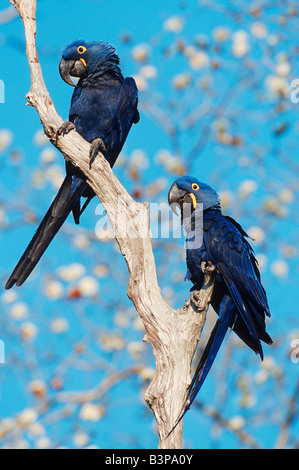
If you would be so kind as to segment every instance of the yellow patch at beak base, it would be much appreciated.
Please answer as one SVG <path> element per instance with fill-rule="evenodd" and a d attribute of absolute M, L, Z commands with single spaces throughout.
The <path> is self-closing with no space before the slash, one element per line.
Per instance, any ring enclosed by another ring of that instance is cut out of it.
<path fill-rule="evenodd" d="M 190 193 L 190 196 L 192 200 L 193 205 L 193 209 L 195 209 L 197 204 L 196 198 L 194 194 L 192 193 Z"/>
<path fill-rule="evenodd" d="M 80 58 L 80 60 L 84 65 L 86 68 L 86 61 L 82 58 Z"/>

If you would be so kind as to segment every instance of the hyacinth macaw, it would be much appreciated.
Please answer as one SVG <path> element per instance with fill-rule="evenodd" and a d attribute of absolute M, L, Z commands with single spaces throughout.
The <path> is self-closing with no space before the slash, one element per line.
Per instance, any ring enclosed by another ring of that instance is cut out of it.
<path fill-rule="evenodd" d="M 91 143 L 90 156 L 92 162 L 98 153 L 102 151 L 112 168 L 123 146 L 132 125 L 139 121 L 139 113 L 137 109 L 138 95 L 136 84 L 133 78 L 124 78 L 119 67 L 119 59 L 113 46 L 104 42 L 88 42 L 80 39 L 69 44 L 63 51 L 59 67 L 60 75 L 65 82 L 75 87 L 72 97 L 69 115 L 69 121 L 65 122 L 57 132 L 57 139 L 74 129 L 87 141 Z M 25 281 L 58 231 L 72 210 L 75 223 L 79 223 L 80 217 L 90 200 L 94 197 L 94 193 L 86 182 L 82 172 L 66 161 L 66 176 L 58 193 L 28 246 L 7 282 L 5 288 L 9 290 L 15 283 L 19 287 Z M 80 78 L 76 86 L 71 79 L 71 76 Z M 85 196 L 86 200 L 81 209 L 80 198 Z"/>
<path fill-rule="evenodd" d="M 190 176 L 179 177 L 172 185 L 168 195 L 168 201 L 175 214 L 178 207 L 181 211 L 181 219 L 187 235 L 186 241 L 187 247 L 186 253 L 187 273 L 185 279 L 190 280 L 194 285 L 192 290 L 197 290 L 201 288 L 204 276 L 201 267 L 202 262 L 212 263 L 215 268 L 215 284 L 211 302 L 212 307 L 219 316 L 203 352 L 190 385 L 186 402 L 180 420 L 190 407 L 206 378 L 229 327 L 254 351 L 263 359 L 263 353 L 261 341 L 271 345 L 272 341 L 265 328 L 265 315 L 270 316 L 270 312 L 265 291 L 261 283 L 261 279 L 257 261 L 252 248 L 247 240 L 248 236 L 239 224 L 233 219 L 222 214 L 219 197 L 214 189 Z M 199 243 L 195 242 L 197 235 Z"/>

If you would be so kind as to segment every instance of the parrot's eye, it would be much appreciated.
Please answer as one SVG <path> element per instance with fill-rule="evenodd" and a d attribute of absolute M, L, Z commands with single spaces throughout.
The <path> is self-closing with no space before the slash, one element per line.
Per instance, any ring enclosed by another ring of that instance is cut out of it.
<path fill-rule="evenodd" d="M 199 189 L 199 185 L 195 183 L 192 184 L 192 188 L 195 192 L 196 191 Z"/>
<path fill-rule="evenodd" d="M 82 54 L 86 51 L 86 47 L 85 47 L 81 45 L 81 46 L 78 47 L 77 50 L 78 53 Z"/>

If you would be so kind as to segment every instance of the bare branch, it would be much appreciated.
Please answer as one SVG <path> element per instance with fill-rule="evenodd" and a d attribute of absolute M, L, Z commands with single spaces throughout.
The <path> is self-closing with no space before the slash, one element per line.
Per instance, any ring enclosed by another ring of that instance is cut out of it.
<path fill-rule="evenodd" d="M 56 402 L 81 403 L 85 403 L 91 401 L 98 400 L 109 390 L 117 383 L 127 377 L 131 375 L 140 373 L 142 367 L 137 365 L 137 366 L 118 372 L 113 373 L 103 380 L 100 384 L 93 388 L 89 390 L 79 391 L 65 391 L 57 393 L 54 400 Z"/>
<path fill-rule="evenodd" d="M 224 428 L 235 434 L 240 441 L 251 448 L 256 449 L 261 449 L 261 447 L 257 441 L 248 433 L 241 429 L 236 429 L 229 420 L 225 419 L 218 410 L 210 406 L 204 405 L 200 403 L 196 403 L 197 408 L 201 409 L 205 413 L 212 418 L 219 424 Z"/>
<path fill-rule="evenodd" d="M 277 449 L 282 449 L 286 448 L 287 443 L 291 426 L 293 422 L 297 416 L 297 408 L 299 393 L 299 381 L 297 381 L 294 392 L 289 401 L 286 417 L 282 425 L 275 447 Z"/>
<path fill-rule="evenodd" d="M 190 301 L 179 310 L 174 310 L 162 298 L 157 280 L 149 220 L 148 203 L 136 203 L 116 177 L 104 157 L 100 155 L 89 169 L 89 153 L 90 145 L 74 130 L 56 142 L 56 133 L 63 121 L 56 111 L 44 82 L 40 65 L 38 60 L 35 41 L 36 33 L 35 15 L 36 11 L 36 0 L 10 0 L 18 11 L 24 24 L 26 40 L 26 49 L 31 75 L 31 89 L 27 96 L 28 104 L 34 107 L 38 113 L 45 132 L 50 140 L 73 165 L 78 166 L 85 175 L 88 183 L 104 206 L 113 228 L 117 242 L 127 264 L 130 276 L 128 294 L 144 323 L 147 333 L 144 340 L 152 344 L 156 361 L 156 372 L 153 380 L 145 394 L 145 399 L 154 412 L 159 428 L 160 448 L 180 448 L 182 444 L 182 421 L 168 437 L 168 435 L 175 424 L 186 398 L 186 391 L 190 381 L 190 365 L 205 321 L 205 317 L 213 290 L 214 282 L 214 273 L 206 274 L 203 288 L 198 294 L 202 308 L 198 311 Z"/>

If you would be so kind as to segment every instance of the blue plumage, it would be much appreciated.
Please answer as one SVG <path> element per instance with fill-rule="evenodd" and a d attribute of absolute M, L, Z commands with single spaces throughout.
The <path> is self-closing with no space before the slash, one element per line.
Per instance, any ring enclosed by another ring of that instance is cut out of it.
<path fill-rule="evenodd" d="M 113 72 L 116 76 L 122 77 L 121 71 L 119 67 L 119 59 L 114 46 L 103 41 L 86 41 L 82 39 L 77 39 L 65 47 L 62 53 L 62 58 L 66 60 L 80 60 L 82 57 L 86 63 L 86 72 L 90 79 L 95 79 L 96 76 L 103 75 L 106 71 Z"/>
<path fill-rule="evenodd" d="M 119 59 L 113 46 L 102 41 L 98 42 L 90 42 L 79 39 L 65 47 L 59 67 L 61 77 L 69 84 L 75 87 L 72 98 L 69 114 L 69 121 L 62 126 L 58 132 L 58 137 L 74 129 L 86 140 L 92 144 L 91 148 L 94 154 L 101 149 L 112 168 L 122 148 L 133 123 L 137 123 L 139 119 L 139 114 L 137 109 L 138 99 L 137 87 L 133 78 L 124 78 L 119 67 Z M 94 194 L 86 182 L 84 176 L 79 169 L 66 161 L 66 177 L 57 195 L 20 260 L 6 284 L 6 289 L 11 288 L 14 284 L 21 285 L 29 275 L 71 211 L 73 212 L 75 222 L 79 224 L 79 219 Z M 69 76 L 79 77 L 76 87 Z M 81 197 L 87 198 L 82 208 L 80 204 Z"/>
<path fill-rule="evenodd" d="M 222 214 L 218 195 L 212 188 L 194 178 L 188 176 L 184 176 L 177 179 L 173 184 L 169 192 L 169 203 L 175 209 L 178 205 L 183 212 L 184 204 L 189 203 L 191 207 L 185 218 L 182 212 L 182 222 L 185 227 L 187 235 L 187 248 L 186 254 L 187 272 L 186 278 L 194 284 L 193 289 L 201 289 L 204 275 L 201 270 L 202 261 L 212 263 L 216 268 L 215 286 L 211 301 L 211 305 L 219 316 L 200 360 L 188 391 L 187 401 L 183 413 L 189 408 L 204 382 L 223 340 L 228 328 L 232 328 L 241 339 L 263 359 L 262 341 L 271 345 L 272 341 L 265 329 L 265 316 L 271 316 L 265 291 L 262 285 L 257 261 L 252 248 L 247 240 L 248 236 L 239 224 L 233 219 Z M 194 237 L 195 217 L 201 217 L 203 239 L 201 246 L 191 249 L 188 240 Z M 198 209 L 199 203 L 203 204 L 201 213 Z"/>

